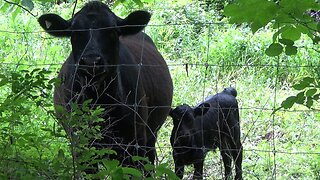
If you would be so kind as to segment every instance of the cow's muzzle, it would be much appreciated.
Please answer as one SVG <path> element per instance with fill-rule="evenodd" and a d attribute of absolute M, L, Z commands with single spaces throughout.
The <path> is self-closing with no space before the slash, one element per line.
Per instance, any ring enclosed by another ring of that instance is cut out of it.
<path fill-rule="evenodd" d="M 99 65 L 101 64 L 102 58 L 101 56 L 97 55 L 86 55 L 81 57 L 81 62 L 82 62 L 81 64 L 90 66 Z"/>

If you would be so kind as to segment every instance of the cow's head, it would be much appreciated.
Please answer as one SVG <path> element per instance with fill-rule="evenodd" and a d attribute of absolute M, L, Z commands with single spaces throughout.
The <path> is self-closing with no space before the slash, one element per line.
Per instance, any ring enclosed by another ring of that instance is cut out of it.
<path fill-rule="evenodd" d="M 170 111 L 169 115 L 172 117 L 174 126 L 172 132 L 170 141 L 173 148 L 181 146 L 192 146 L 193 140 L 192 141 L 193 136 L 196 131 L 200 130 L 198 126 L 197 128 L 195 124 L 196 118 L 198 116 L 202 116 L 207 113 L 211 105 L 207 103 L 203 103 L 197 106 L 198 107 L 193 108 L 186 104 L 178 106 Z"/>
<path fill-rule="evenodd" d="M 124 19 L 122 19 L 117 16 L 110 10 L 108 6 L 103 3 L 97 1 L 93 1 L 86 4 L 73 18 L 66 20 L 56 14 L 46 14 L 41 16 L 38 20 L 42 28 L 51 35 L 58 37 L 71 37 L 72 51 L 75 64 L 79 64 L 82 69 L 90 73 L 95 72 L 107 72 L 108 70 L 107 66 L 111 66 L 117 65 L 119 57 L 119 36 L 122 36 L 135 34 L 143 30 L 143 29 L 149 21 L 151 16 L 147 11 L 136 11 L 130 14 Z"/>

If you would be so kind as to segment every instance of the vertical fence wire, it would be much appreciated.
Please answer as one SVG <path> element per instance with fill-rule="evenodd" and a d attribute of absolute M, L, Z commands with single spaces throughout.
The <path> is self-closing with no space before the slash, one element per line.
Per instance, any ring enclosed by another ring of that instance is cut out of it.
<path fill-rule="evenodd" d="M 275 132 L 275 113 L 272 113 L 272 143 L 273 165 L 273 169 L 272 171 L 274 180 L 275 179 L 277 179 L 277 163 L 276 156 L 277 148 L 276 150 Z M 275 111 L 277 106 L 277 95 L 278 81 L 280 80 L 279 75 L 279 74 L 280 56 L 277 56 L 276 59 L 276 69 L 274 90 L 273 107 L 273 111 Z M 280 27 L 278 25 L 277 29 L 279 32 Z M 278 38 L 277 40 L 279 40 L 279 35 Z"/>

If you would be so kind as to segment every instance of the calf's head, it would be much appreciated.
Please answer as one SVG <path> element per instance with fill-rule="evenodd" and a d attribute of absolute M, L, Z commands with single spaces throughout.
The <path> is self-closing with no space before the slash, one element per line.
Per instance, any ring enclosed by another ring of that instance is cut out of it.
<path fill-rule="evenodd" d="M 192 146 L 192 137 L 195 131 L 199 130 L 199 127 L 196 127 L 195 121 L 197 116 L 201 116 L 207 113 L 211 105 L 207 103 L 203 103 L 197 106 L 198 107 L 193 108 L 186 104 L 178 106 L 174 109 L 171 109 L 170 113 L 168 114 L 172 117 L 174 126 L 173 128 L 170 140 L 171 144 L 175 151 L 175 147 L 184 146 L 188 147 Z"/>
<path fill-rule="evenodd" d="M 70 19 L 66 20 L 56 14 L 43 14 L 38 20 L 42 28 L 48 33 L 56 37 L 70 37 L 72 46 L 72 55 L 74 60 L 74 64 L 79 64 L 81 68 L 84 72 L 95 73 L 108 73 L 108 67 L 116 65 L 118 63 L 119 55 L 119 36 L 131 35 L 140 32 L 146 25 L 149 21 L 151 16 L 147 11 L 136 11 L 128 15 L 125 19 L 121 19 L 112 12 L 106 4 L 96 1 L 88 3 Z"/>
<path fill-rule="evenodd" d="M 235 97 L 237 97 L 237 92 L 235 88 L 231 87 L 226 87 L 228 88 L 223 88 L 225 89 L 221 92 L 223 93 L 231 95 Z"/>

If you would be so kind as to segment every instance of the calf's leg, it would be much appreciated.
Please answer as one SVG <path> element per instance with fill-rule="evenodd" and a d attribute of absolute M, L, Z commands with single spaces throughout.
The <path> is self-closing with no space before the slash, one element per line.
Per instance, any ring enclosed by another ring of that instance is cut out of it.
<path fill-rule="evenodd" d="M 235 170 L 236 174 L 235 179 L 238 180 L 242 180 L 242 153 L 243 155 L 242 145 L 240 141 L 238 141 L 236 145 L 232 149 L 232 156 L 235 163 Z"/>
<path fill-rule="evenodd" d="M 183 178 L 184 170 L 184 165 L 177 165 L 176 163 L 175 168 L 175 172 L 177 176 L 181 179 Z"/>
<path fill-rule="evenodd" d="M 193 179 L 203 179 L 203 171 L 204 159 L 199 162 L 195 163 L 194 162 L 194 167 L 195 171 L 194 169 Z"/>
<path fill-rule="evenodd" d="M 242 146 L 240 138 L 240 128 L 238 111 L 236 111 L 236 115 L 231 117 L 236 117 L 231 120 L 230 121 L 231 127 L 230 125 L 231 130 L 230 133 L 231 134 L 230 138 L 228 142 L 229 142 L 231 148 L 231 152 L 235 165 L 235 170 L 236 174 L 235 179 L 238 180 L 242 180 L 242 152 L 243 154 Z"/>
<path fill-rule="evenodd" d="M 224 171 L 225 178 L 223 179 L 227 179 L 226 180 L 230 178 L 231 176 L 231 171 L 232 167 L 231 169 L 232 158 L 229 150 L 227 146 L 222 146 L 220 149 L 221 154 L 224 165 L 225 173 Z"/>

